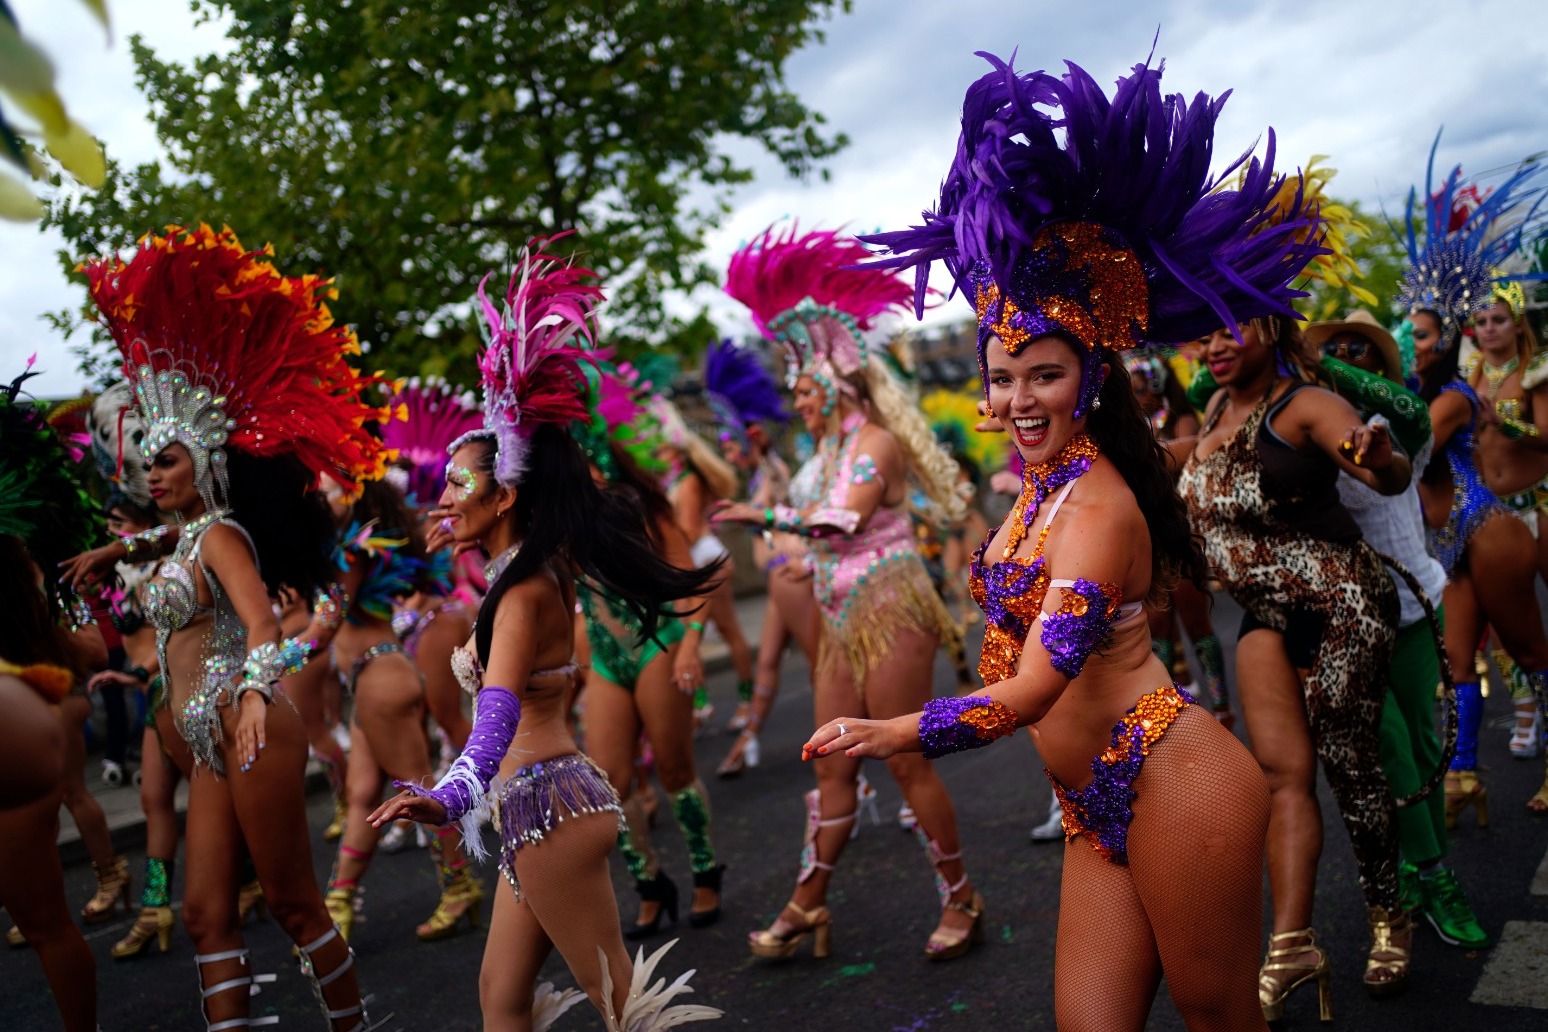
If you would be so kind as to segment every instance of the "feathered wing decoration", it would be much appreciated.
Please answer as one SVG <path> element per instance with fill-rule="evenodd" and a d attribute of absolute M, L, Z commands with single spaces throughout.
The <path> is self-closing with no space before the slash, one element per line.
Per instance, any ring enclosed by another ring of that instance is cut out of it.
<path fill-rule="evenodd" d="M 888 310 L 906 310 L 912 294 L 907 284 L 893 274 L 875 267 L 856 267 L 871 255 L 858 241 L 832 230 L 801 233 L 794 223 L 781 233 L 774 225 L 731 257 L 725 291 L 750 309 L 762 335 L 786 347 L 790 381 L 827 364 L 842 378 L 863 370 L 869 358 L 863 334 Z"/>
<path fill-rule="evenodd" d="M 1397 301 L 1405 311 L 1425 309 L 1437 313 L 1442 323 L 1442 344 L 1449 345 L 1473 312 L 1492 303 L 1495 283 L 1544 278 L 1540 273 L 1501 274 L 1500 270 L 1526 243 L 1534 241 L 1544 230 L 1543 206 L 1548 193 L 1539 179 L 1542 164 L 1525 161 L 1501 183 L 1484 193 L 1475 185 L 1463 183 L 1461 166 L 1454 167 L 1438 189 L 1434 189 L 1435 157 L 1440 138 L 1438 132 L 1429 155 L 1424 190 L 1423 212 L 1416 188 L 1410 190 L 1405 213 L 1408 261 Z"/>
<path fill-rule="evenodd" d="M 29 370 L 0 391 L 0 534 L 16 535 L 24 541 L 48 583 L 54 586 L 59 562 L 99 545 L 106 534 L 99 507 L 81 483 L 79 466 L 47 421 L 45 407 L 22 394 L 22 385 L 32 374 Z M 61 605 L 57 590 L 49 590 L 50 605 Z M 8 590 L 20 590 L 18 585 L 9 585 Z"/>
<path fill-rule="evenodd" d="M 533 1032 L 545 1032 L 566 1012 L 586 999 L 586 995 L 573 987 L 559 991 L 551 982 L 543 981 L 535 986 L 531 1017 Z"/>
<path fill-rule="evenodd" d="M 472 392 L 460 390 L 443 379 L 432 376 L 406 380 L 389 396 L 388 407 L 397 418 L 382 424 L 382 440 L 385 447 L 396 452 L 400 463 L 407 464 L 403 483 L 397 486 L 415 503 L 425 505 L 436 501 L 444 484 L 444 470 L 448 446 L 461 436 L 482 427 L 482 416 Z"/>
<path fill-rule="evenodd" d="M 595 338 L 596 308 L 603 300 L 602 288 L 584 281 L 596 279 L 595 273 L 545 250 L 565 233 L 534 240 L 521 251 L 507 289 L 503 312 L 486 295 L 487 274 L 477 290 L 477 299 L 484 318 L 485 349 L 479 360 L 484 398 L 483 433 L 493 435 L 497 445 L 495 477 L 502 485 L 515 486 L 526 470 L 528 441 L 534 428 L 544 423 L 566 424 L 586 418 L 586 380 L 581 363 L 589 360 Z M 453 442 L 452 450 L 473 435 L 466 433 Z"/>
<path fill-rule="evenodd" d="M 224 447 L 263 456 L 293 453 L 314 473 L 328 473 L 348 487 L 384 474 L 386 451 L 364 424 L 385 415 L 362 401 L 362 390 L 382 378 L 361 375 L 346 360 L 360 351 L 354 332 L 335 323 L 325 301 L 337 297 L 330 281 L 317 276 L 285 277 L 272 265 L 272 250 L 246 251 L 229 227 L 218 232 L 203 224 L 193 231 L 175 225 L 160 235 L 144 236 L 131 259 L 93 259 L 82 266 L 100 317 L 124 356 L 123 368 L 146 426 L 142 450 L 151 457 L 173 442 L 183 443 L 193 457 L 201 493 L 212 508 L 225 501 Z"/>
<path fill-rule="evenodd" d="M 754 352 L 738 347 L 732 340 L 722 340 L 711 344 L 706 354 L 703 377 L 706 399 L 723 433 L 747 447 L 747 430 L 750 425 L 764 421 L 782 423 L 789 419 L 777 382 Z"/>
<path fill-rule="evenodd" d="M 695 973 L 694 968 L 687 971 L 669 985 L 663 977 L 651 983 L 661 959 L 679 940 L 673 939 L 646 957 L 642 947 L 637 951 L 627 1002 L 621 1015 L 613 1011 L 613 983 L 606 954 L 599 948 L 598 952 L 602 975 L 602 997 L 606 1009 L 604 1014 L 609 1032 L 661 1032 L 689 1023 L 716 1019 L 724 1015 L 721 1010 L 709 1006 L 671 1003 L 676 997 L 694 992 L 687 983 Z"/>
<path fill-rule="evenodd" d="M 930 264 L 941 260 L 980 316 L 980 349 L 992 331 L 1012 353 L 1038 336 L 1057 331 L 1088 348 L 1088 373 L 1077 415 L 1096 394 L 1091 362 L 1100 347 L 1128 348 L 1147 340 L 1185 341 L 1264 315 L 1296 316 L 1289 302 L 1302 294 L 1290 285 L 1322 250 L 1315 215 L 1298 192 L 1268 226 L 1283 180 L 1273 172 L 1274 138 L 1271 130 L 1262 162 L 1245 152 L 1222 172 L 1241 176 L 1235 189 L 1221 190 L 1210 174 L 1215 124 L 1226 97 L 1162 95 L 1161 68 L 1142 63 L 1118 81 L 1111 100 L 1086 71 L 1068 61 L 1062 76 L 1040 71 L 1023 75 L 994 55 L 980 53 L 994 68 L 968 88 L 958 148 L 936 206 L 912 229 L 861 237 L 886 255 L 874 265 L 915 272 L 915 310 L 923 310 Z"/>

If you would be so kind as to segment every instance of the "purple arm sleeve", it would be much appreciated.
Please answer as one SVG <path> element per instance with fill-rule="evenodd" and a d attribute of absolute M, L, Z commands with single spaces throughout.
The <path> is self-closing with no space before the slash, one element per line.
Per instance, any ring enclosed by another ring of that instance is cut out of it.
<path fill-rule="evenodd" d="M 487 791 L 514 738 L 520 717 L 521 705 L 514 693 L 502 686 L 486 686 L 477 694 L 475 719 L 464 750 L 434 787 L 427 789 L 409 782 L 394 781 L 395 787 L 440 802 L 447 812 L 447 824 L 460 823 L 465 849 L 470 856 L 481 860 L 486 854 L 481 843 L 480 825 Z"/>
<path fill-rule="evenodd" d="M 919 722 L 919 734 L 925 757 L 933 759 L 955 752 L 983 746 L 997 739 L 1014 733 L 1019 723 L 1016 713 L 1004 704 L 986 695 L 935 698 L 926 703 Z"/>

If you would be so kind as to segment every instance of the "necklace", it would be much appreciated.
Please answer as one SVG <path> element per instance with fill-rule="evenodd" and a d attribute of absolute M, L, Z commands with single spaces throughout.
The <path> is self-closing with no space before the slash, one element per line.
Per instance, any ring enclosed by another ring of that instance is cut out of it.
<path fill-rule="evenodd" d="M 1002 558 L 1010 559 L 1038 516 L 1042 503 L 1050 492 L 1076 479 L 1089 470 L 1099 451 L 1086 433 L 1074 435 L 1052 459 L 1042 463 L 1026 466 L 1022 473 L 1023 488 L 1007 520 L 1009 527 Z"/>
<path fill-rule="evenodd" d="M 519 551 L 521 546 L 519 542 L 510 546 L 488 562 L 483 569 L 486 585 L 492 585 L 515 558 Z"/>
<path fill-rule="evenodd" d="M 1491 395 L 1491 400 L 1497 395 L 1505 380 L 1519 368 L 1519 355 L 1512 358 L 1503 365 L 1496 367 L 1485 361 L 1480 363 L 1485 380 L 1488 385 Z"/>
<path fill-rule="evenodd" d="M 177 561 L 186 558 L 190 553 L 199 536 L 209 527 L 229 516 L 231 510 L 223 508 L 208 511 L 182 525 L 179 532 L 179 538 L 171 559 Z"/>

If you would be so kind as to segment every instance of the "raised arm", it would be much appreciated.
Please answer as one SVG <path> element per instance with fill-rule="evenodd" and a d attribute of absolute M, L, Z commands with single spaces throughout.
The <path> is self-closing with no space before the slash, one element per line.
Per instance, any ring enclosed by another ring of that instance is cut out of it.
<path fill-rule="evenodd" d="M 1313 444 L 1335 461 L 1342 470 L 1384 495 L 1400 495 L 1407 487 L 1411 477 L 1411 465 L 1407 457 L 1394 451 L 1386 421 L 1374 419 L 1363 424 L 1360 415 L 1347 400 L 1329 391 L 1315 388 L 1300 391 L 1287 406 L 1281 418 L 1291 422 L 1292 433 L 1281 435 L 1295 445 Z"/>

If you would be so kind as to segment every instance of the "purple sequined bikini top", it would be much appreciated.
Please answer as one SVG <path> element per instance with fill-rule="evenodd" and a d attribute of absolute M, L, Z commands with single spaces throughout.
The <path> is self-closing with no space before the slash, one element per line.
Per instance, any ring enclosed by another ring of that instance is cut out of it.
<path fill-rule="evenodd" d="M 1075 581 L 1050 580 L 1042 548 L 1059 509 L 1077 482 L 1071 479 L 1055 498 L 1031 555 L 1024 557 L 1006 556 L 997 562 L 985 565 L 984 555 L 996 532 L 992 531 L 973 556 L 969 590 L 985 616 L 986 628 L 979 666 L 979 674 L 987 686 L 1009 679 L 1016 673 L 1024 645 L 1034 625 L 1041 616 L 1045 597 L 1049 587 L 1075 587 Z M 1142 611 L 1142 602 L 1132 602 L 1119 607 L 1117 622 L 1125 620 Z"/>

